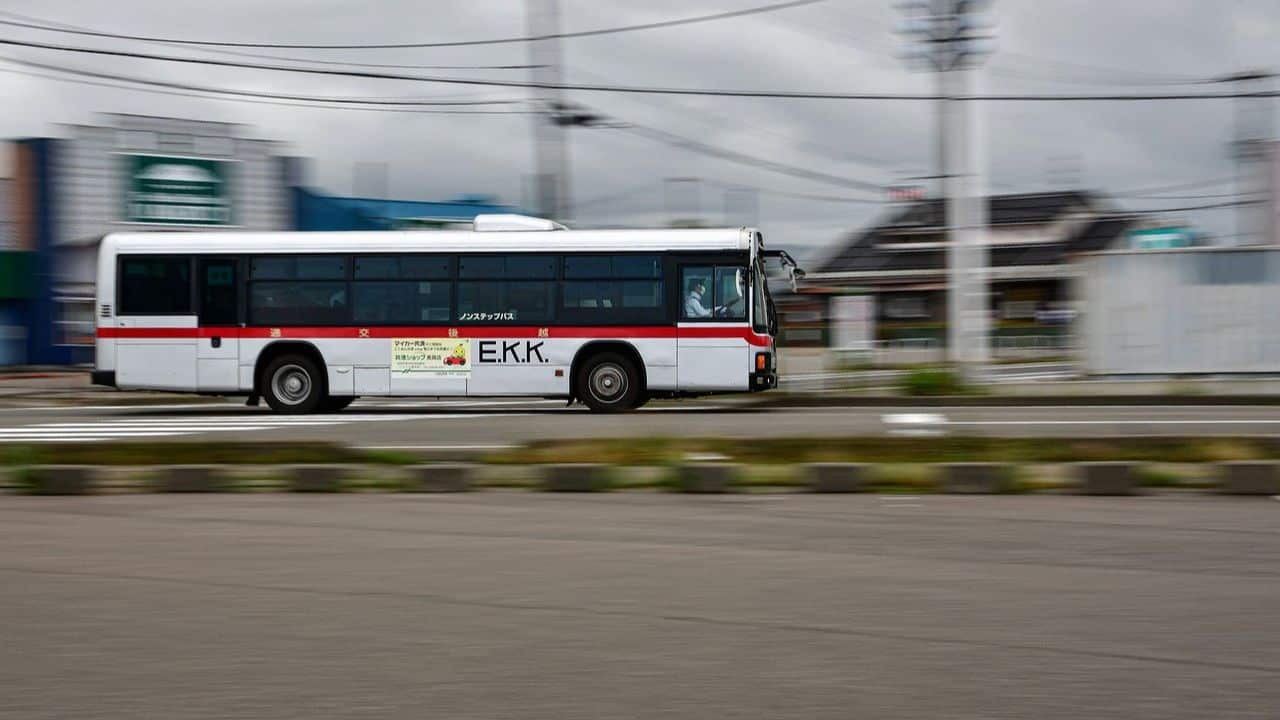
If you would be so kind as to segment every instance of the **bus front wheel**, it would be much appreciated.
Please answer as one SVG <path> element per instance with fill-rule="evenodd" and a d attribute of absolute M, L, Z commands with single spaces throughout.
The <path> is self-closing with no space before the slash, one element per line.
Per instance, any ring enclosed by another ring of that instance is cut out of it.
<path fill-rule="evenodd" d="M 576 392 L 577 398 L 595 412 L 620 412 L 634 409 L 639 403 L 644 391 L 642 387 L 639 374 L 631 360 L 617 353 L 602 353 L 589 358 L 578 374 Z"/>
<path fill-rule="evenodd" d="M 317 411 L 325 401 L 324 378 L 315 362 L 301 355 L 284 355 L 270 362 L 263 373 L 262 394 L 270 408 L 278 413 L 303 414 Z"/>

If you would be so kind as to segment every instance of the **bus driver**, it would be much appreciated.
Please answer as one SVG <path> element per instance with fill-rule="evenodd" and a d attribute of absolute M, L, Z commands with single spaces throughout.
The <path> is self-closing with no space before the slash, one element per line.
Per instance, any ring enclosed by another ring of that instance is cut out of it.
<path fill-rule="evenodd" d="M 688 294 L 685 301 L 685 317 L 697 318 L 704 317 L 710 317 L 712 314 L 712 310 L 703 304 L 703 298 L 705 294 L 705 283 L 700 279 L 696 278 L 690 281 Z"/>

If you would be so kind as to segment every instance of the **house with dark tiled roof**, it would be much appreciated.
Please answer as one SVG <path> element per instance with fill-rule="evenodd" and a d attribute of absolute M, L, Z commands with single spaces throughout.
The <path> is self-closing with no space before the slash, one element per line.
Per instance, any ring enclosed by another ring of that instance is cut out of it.
<path fill-rule="evenodd" d="M 1137 218 L 1119 213 L 1103 196 L 1085 191 L 1003 195 L 989 197 L 988 273 L 993 332 L 1002 335 L 1060 333 L 1063 320 L 1070 317 L 1073 300 L 1071 258 L 1079 253 L 1103 250 L 1123 243 L 1126 232 L 1137 224 Z M 948 269 L 944 202 L 930 198 L 899 207 L 876 225 L 860 232 L 810 271 L 806 283 L 833 290 L 854 285 L 875 296 L 877 335 L 881 339 L 930 338 L 941 341 L 945 338 Z"/>

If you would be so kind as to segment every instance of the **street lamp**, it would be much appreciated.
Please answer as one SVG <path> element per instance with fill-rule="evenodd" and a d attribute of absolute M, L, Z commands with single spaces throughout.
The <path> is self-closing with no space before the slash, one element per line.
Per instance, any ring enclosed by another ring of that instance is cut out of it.
<path fill-rule="evenodd" d="M 985 11 L 991 0 L 894 0 L 894 6 L 903 13 L 896 30 L 906 41 L 900 56 L 913 68 L 934 72 L 937 80 L 938 110 L 936 174 L 946 208 L 948 271 L 948 358 L 971 376 L 989 357 L 986 229 L 988 207 L 980 176 L 980 159 L 976 151 L 976 105 L 964 98 L 970 93 L 971 70 L 995 50 L 994 21 Z"/>

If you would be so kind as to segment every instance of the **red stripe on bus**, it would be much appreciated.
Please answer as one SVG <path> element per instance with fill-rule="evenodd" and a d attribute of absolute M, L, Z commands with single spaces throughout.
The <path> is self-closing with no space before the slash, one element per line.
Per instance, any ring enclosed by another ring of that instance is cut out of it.
<path fill-rule="evenodd" d="M 250 339 L 379 339 L 415 337 L 456 337 L 470 339 L 531 338 L 554 338 L 653 339 L 682 337 L 689 338 L 740 338 L 754 346 L 767 347 L 771 341 L 768 336 L 755 333 L 748 327 L 694 327 L 654 326 L 620 327 L 549 327 L 523 326 L 501 327 L 394 326 L 360 327 L 356 326 L 337 326 L 333 327 L 217 327 L 181 328 L 97 328 L 97 338 L 169 339 L 219 337 Z"/>

